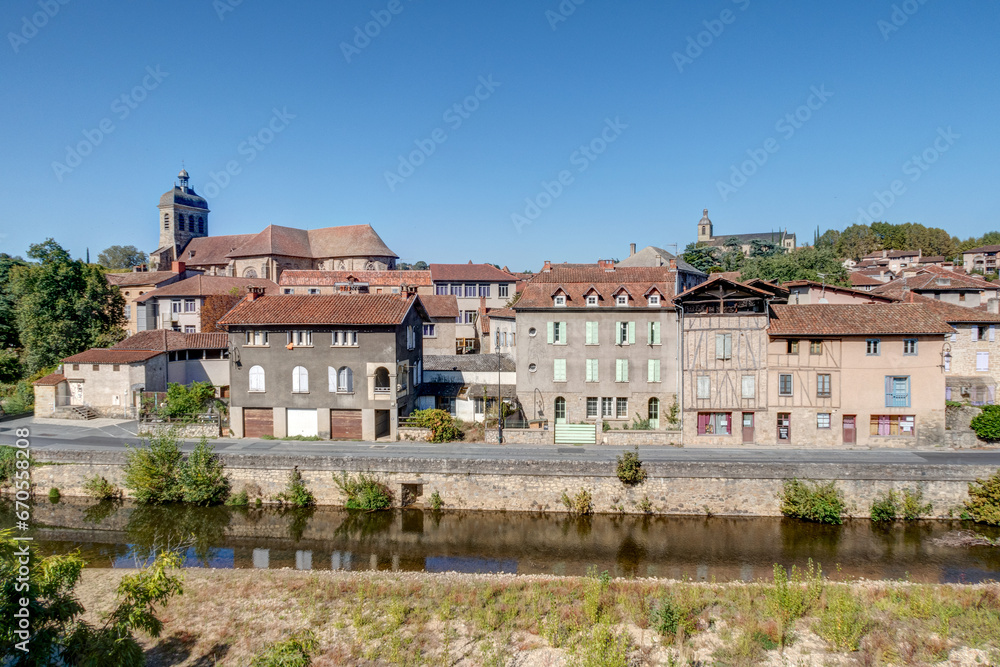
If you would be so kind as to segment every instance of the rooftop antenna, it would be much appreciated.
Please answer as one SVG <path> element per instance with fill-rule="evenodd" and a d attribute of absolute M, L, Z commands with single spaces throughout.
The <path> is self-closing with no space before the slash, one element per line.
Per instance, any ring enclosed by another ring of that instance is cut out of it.
<path fill-rule="evenodd" d="M 817 276 L 821 278 L 821 284 L 822 286 L 820 302 L 825 304 L 825 278 L 828 274 L 821 273 L 817 273 Z"/>

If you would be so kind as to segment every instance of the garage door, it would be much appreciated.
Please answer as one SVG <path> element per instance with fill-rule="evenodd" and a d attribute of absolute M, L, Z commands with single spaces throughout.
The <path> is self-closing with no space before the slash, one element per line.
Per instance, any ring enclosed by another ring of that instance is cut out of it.
<path fill-rule="evenodd" d="M 259 438 L 266 435 L 273 436 L 273 410 L 270 408 L 244 408 L 243 412 L 244 418 L 244 437 L 251 438 Z"/>
<path fill-rule="evenodd" d="M 331 410 L 331 439 L 349 439 L 358 440 L 362 439 L 362 412 L 359 410 Z"/>
<path fill-rule="evenodd" d="M 317 411 L 314 409 L 287 409 L 287 432 L 288 436 L 318 436 L 318 424 Z"/>

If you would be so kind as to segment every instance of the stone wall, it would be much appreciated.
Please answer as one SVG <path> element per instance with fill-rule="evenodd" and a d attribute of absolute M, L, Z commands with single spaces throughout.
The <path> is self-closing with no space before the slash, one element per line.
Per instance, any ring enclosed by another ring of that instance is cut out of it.
<path fill-rule="evenodd" d="M 611 430 L 598 433 L 599 444 L 608 445 L 628 446 L 639 445 L 672 445 L 677 446 L 682 445 L 683 437 L 681 431 L 643 430 Z"/>
<path fill-rule="evenodd" d="M 919 488 L 933 507 L 933 516 L 944 517 L 966 499 L 968 482 L 997 471 L 990 466 L 921 464 L 917 465 L 679 462 L 646 464 L 649 476 L 645 483 L 635 488 L 624 487 L 614 474 L 614 462 L 570 461 L 370 458 L 366 459 L 312 456 L 285 457 L 222 454 L 222 459 L 236 491 L 248 486 L 258 486 L 266 499 L 283 490 L 295 465 L 320 504 L 341 505 L 344 499 L 332 476 L 344 471 L 376 473 L 389 487 L 398 501 L 405 485 L 417 493 L 416 506 L 427 506 L 431 494 L 437 490 L 448 509 L 531 511 L 566 511 L 560 500 L 564 492 L 571 497 L 584 488 L 592 494 L 595 512 L 637 512 L 636 503 L 648 496 L 655 512 L 667 514 L 706 514 L 738 516 L 779 516 L 777 494 L 786 478 L 836 480 L 847 501 L 851 516 L 867 516 L 874 496 L 889 489 Z M 61 463 L 32 468 L 36 494 L 44 494 L 54 486 L 67 496 L 85 495 L 82 486 L 88 478 L 97 474 L 122 487 L 124 455 L 114 452 L 56 451 L 37 451 L 37 461 Z"/>
<path fill-rule="evenodd" d="M 504 444 L 521 444 L 550 445 L 554 444 L 554 431 L 543 429 L 523 429 L 505 428 L 503 432 L 504 436 Z M 487 444 L 497 444 L 498 435 L 496 429 L 487 429 L 485 433 L 485 440 Z"/>
<path fill-rule="evenodd" d="M 206 437 L 213 438 L 220 436 L 220 425 L 217 423 L 193 423 L 189 424 L 167 423 L 143 423 L 139 425 L 139 436 L 150 436 L 175 432 L 177 437 L 185 439 Z"/>
<path fill-rule="evenodd" d="M 430 429 L 422 427 L 398 427 L 398 439 L 401 441 L 411 441 L 430 442 L 432 435 Z"/>

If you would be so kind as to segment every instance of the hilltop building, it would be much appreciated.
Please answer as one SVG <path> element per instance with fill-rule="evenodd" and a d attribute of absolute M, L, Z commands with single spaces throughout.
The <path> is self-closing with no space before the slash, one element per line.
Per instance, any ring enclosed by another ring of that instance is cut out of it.
<path fill-rule="evenodd" d="M 773 242 L 788 252 L 796 249 L 796 234 L 782 230 L 760 233 L 735 234 L 715 236 L 712 222 L 708 216 L 708 209 L 704 209 L 702 218 L 698 224 L 698 242 L 707 245 L 721 248 L 731 239 L 736 238 L 740 243 L 744 254 L 749 255 L 754 240 Z"/>

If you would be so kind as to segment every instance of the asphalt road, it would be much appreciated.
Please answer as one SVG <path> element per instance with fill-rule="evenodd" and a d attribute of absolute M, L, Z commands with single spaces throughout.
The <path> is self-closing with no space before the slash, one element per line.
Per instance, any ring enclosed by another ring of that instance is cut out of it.
<path fill-rule="evenodd" d="M 409 442 L 383 443 L 348 441 L 317 442 L 221 438 L 211 441 L 218 453 L 265 455 L 269 454 L 367 457 L 380 458 L 388 456 L 421 459 L 458 458 L 476 460 L 569 460 L 612 461 L 626 448 L 610 446 L 493 445 L 480 443 L 419 443 Z M 666 446 L 639 446 L 641 459 L 650 462 L 735 462 L 760 463 L 918 464 L 1000 466 L 1000 451 L 969 451 L 947 450 L 923 451 L 893 449 L 853 450 L 818 449 L 710 448 L 682 448 Z M 105 423 L 100 426 L 83 426 L 75 424 L 34 423 L 29 419 L 0 422 L 0 445 L 11 445 L 16 440 L 14 428 L 29 428 L 31 449 L 62 451 L 122 451 L 126 446 L 139 444 L 142 440 L 134 435 L 135 423 Z M 188 452 L 197 444 L 193 441 L 183 441 L 181 449 Z"/>

